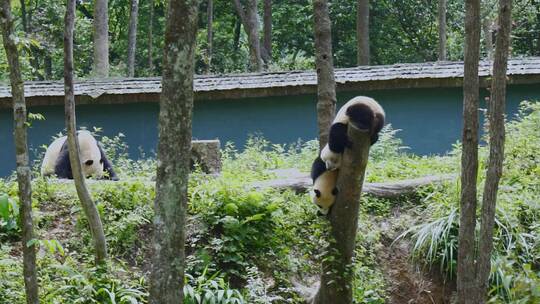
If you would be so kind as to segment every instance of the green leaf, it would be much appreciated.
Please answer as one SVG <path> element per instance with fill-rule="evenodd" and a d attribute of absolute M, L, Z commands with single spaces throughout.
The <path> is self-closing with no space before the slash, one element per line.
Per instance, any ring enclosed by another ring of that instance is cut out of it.
<path fill-rule="evenodd" d="M 0 217 L 6 221 L 10 218 L 9 215 L 9 201 L 8 196 L 4 194 L 5 195 L 0 195 Z"/>

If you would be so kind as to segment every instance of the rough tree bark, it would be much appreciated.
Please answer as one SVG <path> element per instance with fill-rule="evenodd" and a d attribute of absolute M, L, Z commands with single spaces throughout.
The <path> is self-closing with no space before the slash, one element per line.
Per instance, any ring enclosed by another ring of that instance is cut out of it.
<path fill-rule="evenodd" d="M 137 34 L 138 12 L 139 4 L 139 0 L 130 0 L 130 16 L 129 20 L 128 41 L 128 56 L 127 60 L 128 64 L 128 77 L 133 77 L 135 72 L 135 61 Z"/>
<path fill-rule="evenodd" d="M 506 95 L 506 75 L 510 40 L 512 0 L 499 0 L 499 6 L 498 29 L 496 40 L 495 56 L 493 66 L 493 74 L 491 86 L 491 96 L 488 108 L 489 130 L 489 142 L 490 150 L 488 168 L 486 174 L 482 204 L 481 221 L 477 268 L 477 279 L 479 298 L 478 304 L 485 303 L 488 286 L 491 267 L 491 255 L 493 247 L 493 233 L 495 217 L 497 196 L 499 182 L 502 175 L 504 155 L 505 132 L 504 119 Z"/>
<path fill-rule="evenodd" d="M 369 130 L 360 130 L 349 124 L 348 135 L 352 142 L 352 148 L 345 150 L 337 181 L 338 194 L 334 205 L 329 216 L 331 228 L 326 257 L 323 261 L 321 279 L 319 289 L 313 303 L 318 304 L 348 304 L 352 303 L 352 282 L 354 274 L 352 261 L 358 224 L 359 201 L 368 160 L 370 145 Z"/>
<path fill-rule="evenodd" d="M 264 0 L 263 15 L 264 22 L 263 31 L 263 42 L 264 56 L 267 63 L 271 61 L 272 57 L 272 0 Z"/>
<path fill-rule="evenodd" d="M 460 224 L 459 231 L 459 240 L 457 274 L 458 304 L 476 303 L 475 253 L 475 235 L 477 196 L 478 152 L 478 127 L 479 81 L 478 73 L 480 36 L 480 0 L 466 0 L 465 33 L 464 79 L 463 92 L 464 96 L 462 145 L 461 172 Z"/>
<path fill-rule="evenodd" d="M 318 99 L 317 106 L 317 115 L 319 138 L 319 144 L 321 151 L 328 141 L 329 129 L 335 113 L 336 101 L 335 78 L 333 64 L 332 42 L 331 33 L 331 23 L 329 15 L 327 0 L 313 0 L 314 20 L 315 42 L 316 69 L 317 73 L 317 95 Z"/>
<path fill-rule="evenodd" d="M 259 23 L 257 11 L 257 0 L 246 0 L 246 7 L 245 12 L 240 0 L 233 0 L 237 12 L 248 37 L 249 46 L 250 52 L 250 71 L 262 71 L 263 67 L 259 35 Z"/>
<path fill-rule="evenodd" d="M 438 60 L 443 61 L 447 60 L 447 49 L 446 45 L 447 35 L 446 30 L 447 24 L 446 26 L 446 22 L 447 0 L 439 0 L 438 3 Z"/>
<path fill-rule="evenodd" d="M 93 40 L 94 56 L 94 75 L 97 77 L 109 77 L 109 52 L 108 29 L 108 0 L 94 0 Z"/>
<path fill-rule="evenodd" d="M 94 244 L 95 256 L 95 261 L 97 265 L 105 264 L 107 257 L 107 249 L 105 237 L 101 220 L 97 209 L 86 186 L 85 176 L 83 176 L 80 159 L 80 151 L 79 144 L 76 133 L 76 124 L 75 107 L 73 66 L 73 36 L 75 9 L 75 0 L 68 0 L 65 18 L 64 41 L 64 75 L 65 97 L 65 118 L 69 155 L 76 190 L 84 212 L 88 221 Z"/>
<path fill-rule="evenodd" d="M 149 5 L 149 15 L 148 36 L 148 67 L 151 74 L 153 74 L 154 67 L 153 60 L 153 35 L 154 13 L 154 0 L 150 0 Z"/>
<path fill-rule="evenodd" d="M 166 303 L 175 304 L 183 302 L 183 288 L 185 253 L 184 249 L 185 237 L 185 222 L 187 203 L 187 192 L 190 163 L 192 116 L 194 93 L 193 89 L 194 67 L 194 60 L 198 13 L 198 0 L 171 0 L 169 4 L 165 37 L 165 44 L 163 60 L 162 92 L 160 101 L 158 154 L 154 226 L 154 239 L 153 243 L 154 255 L 150 280 L 150 303 L 161 304 Z"/>
<path fill-rule="evenodd" d="M 15 34 L 13 26 L 13 17 L 11 13 L 11 9 L 10 0 L 2 0 L 0 10 L 0 22 L 2 27 L 3 41 L 10 71 L 10 77 L 13 105 L 15 150 L 17 167 L 17 176 L 19 191 L 19 199 L 21 207 L 20 212 L 20 217 L 22 221 L 23 272 L 25 285 L 26 299 L 26 303 L 31 304 L 35 304 L 39 303 L 36 265 L 36 249 L 34 244 L 30 241 L 34 239 L 32 214 L 32 205 L 31 172 L 29 161 L 27 139 L 27 114 L 24 93 L 24 85 L 21 74 L 19 57 L 15 40 Z"/>
<path fill-rule="evenodd" d="M 357 3 L 357 65 L 369 65 L 369 59 L 370 55 L 369 46 L 369 0 L 358 0 Z"/>
<path fill-rule="evenodd" d="M 490 17 L 486 16 L 483 20 L 482 27 L 484 34 L 484 39 L 486 55 L 488 59 L 492 59 L 493 55 L 493 51 L 492 30 L 492 22 Z"/>
<path fill-rule="evenodd" d="M 213 0 L 208 0 L 207 11 L 207 60 L 206 73 L 209 74 L 211 73 L 211 69 L 213 53 Z"/>

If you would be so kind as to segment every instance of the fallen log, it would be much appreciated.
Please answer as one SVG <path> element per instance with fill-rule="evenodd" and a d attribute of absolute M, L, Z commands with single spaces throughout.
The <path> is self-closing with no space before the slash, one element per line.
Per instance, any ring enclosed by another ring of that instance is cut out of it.
<path fill-rule="evenodd" d="M 418 188 L 432 184 L 439 184 L 456 178 L 457 174 L 446 174 L 444 175 L 432 175 L 423 177 L 384 183 L 364 183 L 362 192 L 378 197 L 385 198 L 395 198 L 400 196 L 412 194 L 416 192 Z M 290 189 L 299 192 L 306 192 L 312 185 L 312 181 L 310 177 L 307 173 L 302 173 L 294 169 L 275 171 L 278 178 L 270 180 L 260 181 L 250 184 L 250 187 L 256 189 L 263 189 L 272 188 L 285 190 Z M 288 173 L 287 177 L 284 173 Z"/>

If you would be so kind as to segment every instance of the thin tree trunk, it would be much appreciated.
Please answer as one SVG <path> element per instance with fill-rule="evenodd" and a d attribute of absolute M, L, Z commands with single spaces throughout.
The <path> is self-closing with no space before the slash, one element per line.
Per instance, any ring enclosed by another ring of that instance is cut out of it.
<path fill-rule="evenodd" d="M 154 17 L 154 13 L 155 5 L 154 0 L 150 0 L 149 7 L 150 5 L 149 11 L 150 9 L 149 16 L 148 37 L 148 67 L 151 74 L 153 74 L 154 67 L 153 60 L 153 31 Z"/>
<path fill-rule="evenodd" d="M 482 24 L 484 35 L 484 39 L 485 45 L 486 55 L 488 59 L 492 59 L 493 53 L 493 49 L 492 32 L 491 27 L 492 23 L 490 18 L 488 17 L 490 16 L 486 16 L 483 20 L 483 24 Z"/>
<path fill-rule="evenodd" d="M 266 59 L 266 62 L 270 62 L 272 58 L 272 0 L 264 0 L 264 6 L 263 10 L 264 14 L 264 29 L 263 46 Z"/>
<path fill-rule="evenodd" d="M 328 141 L 329 131 L 331 123 L 335 114 L 336 101 L 335 80 L 333 64 L 332 42 L 331 33 L 331 23 L 329 15 L 327 0 L 313 0 L 314 18 L 315 42 L 316 69 L 317 71 L 317 95 L 318 99 L 317 106 L 317 115 L 319 138 L 319 144 L 321 151 Z"/>
<path fill-rule="evenodd" d="M 493 247 L 493 233 L 495 217 L 497 196 L 499 182 L 502 175 L 504 155 L 505 132 L 504 119 L 506 96 L 506 77 L 510 38 L 511 26 L 511 20 L 512 0 L 499 0 L 499 6 L 498 29 L 496 40 L 495 59 L 493 65 L 493 75 L 491 87 L 491 96 L 488 109 L 489 127 L 489 141 L 490 151 L 488 167 L 486 175 L 482 205 L 480 238 L 479 245 L 477 271 L 477 277 L 480 297 L 478 303 L 485 303 L 488 286 L 491 267 L 491 255 Z"/>
<path fill-rule="evenodd" d="M 109 77 L 109 52 L 108 29 L 108 0 L 94 0 L 94 27 L 93 31 L 94 51 L 94 75 L 97 77 Z"/>
<path fill-rule="evenodd" d="M 250 71 L 262 71 L 263 67 L 259 35 L 259 23 L 257 11 L 257 0 L 247 0 L 247 3 L 245 13 L 240 0 L 233 0 L 238 16 L 239 14 L 240 19 L 248 37 L 250 53 Z"/>
<path fill-rule="evenodd" d="M 80 149 L 76 131 L 75 101 L 74 94 L 74 85 L 73 72 L 74 68 L 73 61 L 73 36 L 75 9 L 75 0 L 68 0 L 65 18 L 64 43 L 64 72 L 65 94 L 65 117 L 69 155 L 76 190 L 86 217 L 88 221 L 94 243 L 95 255 L 95 261 L 97 265 L 105 264 L 107 257 L 107 249 L 105 237 L 101 220 L 97 209 L 87 188 L 81 167 L 80 156 Z"/>
<path fill-rule="evenodd" d="M 477 303 L 475 268 L 475 237 L 477 194 L 478 150 L 478 116 L 479 94 L 479 79 L 478 74 L 480 34 L 480 0 L 466 0 L 465 33 L 465 53 L 463 91 L 464 96 L 462 145 L 461 172 L 460 224 L 459 231 L 459 240 L 457 274 L 457 299 L 460 304 Z"/>
<path fill-rule="evenodd" d="M 538 0 L 534 0 L 534 5 L 536 8 L 536 43 L 537 41 L 536 48 L 536 52 L 533 52 L 538 56 L 540 56 L 540 1 Z"/>
<path fill-rule="evenodd" d="M 233 49 L 237 52 L 239 48 L 239 44 L 241 31 L 241 23 L 242 25 L 240 18 L 238 17 L 235 22 L 233 42 Z"/>
<path fill-rule="evenodd" d="M 213 52 L 213 0 L 208 0 L 207 13 L 207 62 L 206 73 L 209 74 L 211 73 L 211 69 Z"/>
<path fill-rule="evenodd" d="M 16 42 L 14 41 L 15 35 L 13 27 L 13 17 L 11 13 L 11 6 L 9 0 L 3 0 L 1 4 L 0 21 L 2 27 L 3 41 L 10 71 L 10 77 L 13 105 L 15 150 L 17 167 L 17 176 L 19 191 L 19 199 L 21 207 L 20 212 L 20 217 L 22 221 L 23 274 L 24 278 L 26 297 L 26 303 L 31 304 L 39 304 L 36 262 L 36 249 L 35 244 L 29 241 L 34 240 L 32 213 L 32 207 L 31 170 L 29 164 L 26 123 L 27 114 L 24 93 L 24 85 L 21 74 L 19 58 Z"/>
<path fill-rule="evenodd" d="M 185 222 L 187 203 L 187 194 L 190 158 L 192 126 L 194 61 L 198 13 L 198 0 L 170 0 L 169 5 L 165 37 L 163 62 L 162 91 L 160 101 L 158 155 L 158 162 L 156 184 L 155 215 L 154 220 L 153 261 L 150 279 L 150 303 L 158 304 L 177 304 L 183 302 L 183 289 L 185 254 L 184 248 L 185 238 Z"/>
<path fill-rule="evenodd" d="M 439 37 L 438 48 L 438 61 L 447 61 L 447 51 L 446 42 L 447 38 L 446 27 L 446 21 L 447 1 L 445 0 L 438 0 L 438 33 Z"/>
<path fill-rule="evenodd" d="M 319 289 L 313 303 L 318 304 L 349 304 L 353 302 L 352 291 L 354 272 L 354 266 L 352 260 L 354 253 L 356 236 L 358 224 L 359 202 L 369 154 L 370 144 L 369 130 L 360 130 L 349 124 L 348 136 L 352 141 L 352 149 L 346 149 L 343 155 L 343 162 L 339 170 L 337 184 L 339 191 L 329 217 L 331 228 L 329 244 L 322 265 L 322 271 Z"/>
<path fill-rule="evenodd" d="M 369 0 L 358 0 L 357 3 L 357 65 L 369 65 L 370 52 L 369 47 Z"/>
<path fill-rule="evenodd" d="M 138 14 L 139 0 L 130 0 L 130 16 L 129 20 L 128 43 L 128 77 L 133 77 L 135 73 L 135 58 L 136 50 L 137 32 Z"/>

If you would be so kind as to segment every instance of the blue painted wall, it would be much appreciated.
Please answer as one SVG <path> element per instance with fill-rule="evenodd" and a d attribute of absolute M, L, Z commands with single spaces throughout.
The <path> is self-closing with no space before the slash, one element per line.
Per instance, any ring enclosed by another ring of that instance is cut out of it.
<path fill-rule="evenodd" d="M 235 100 L 201 101 L 195 104 L 193 131 L 193 137 L 197 139 L 209 139 L 218 138 L 223 142 L 232 141 L 240 148 L 250 134 L 258 133 L 274 143 L 291 143 L 299 139 L 308 140 L 316 138 L 316 97 L 312 95 L 304 96 L 261 98 Z M 363 94 L 376 98 L 386 110 L 387 120 L 394 128 L 403 130 L 399 134 L 412 153 L 424 155 L 429 154 L 441 154 L 447 152 L 460 137 L 461 130 L 462 96 L 462 88 L 447 88 L 445 89 L 412 89 L 372 91 Z M 154 103 L 142 103 L 136 104 L 91 106 L 83 105 L 77 107 L 77 122 L 79 127 L 84 126 L 88 128 L 95 126 L 102 127 L 105 135 L 125 134 L 132 158 L 139 157 L 139 146 L 146 152 L 151 152 L 155 149 L 157 141 L 157 123 L 158 105 Z M 29 134 L 30 148 L 37 152 L 40 146 L 51 142 L 51 137 L 64 129 L 63 106 L 31 107 L 30 112 L 43 114 L 47 120 L 33 122 Z M 0 176 L 7 176 L 15 167 L 13 138 L 12 115 L 10 110 L 0 110 Z M 536 85 L 509 86 L 508 94 L 507 113 L 511 115 L 516 112 L 519 102 L 526 99 L 540 100 L 540 86 Z M 352 97 L 364 93 L 357 92 L 338 95 L 339 106 Z"/>

